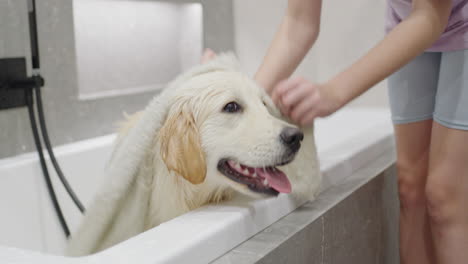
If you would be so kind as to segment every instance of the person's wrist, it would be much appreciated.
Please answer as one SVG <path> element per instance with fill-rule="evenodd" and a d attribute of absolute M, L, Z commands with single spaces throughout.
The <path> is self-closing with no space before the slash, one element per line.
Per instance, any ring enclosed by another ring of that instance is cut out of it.
<path fill-rule="evenodd" d="M 343 84 L 342 85 L 339 81 L 333 80 L 329 80 L 328 82 L 324 83 L 322 87 L 326 89 L 326 93 L 329 98 L 332 102 L 333 106 L 333 112 L 339 109 L 348 103 L 348 99 L 346 95 L 346 89 Z"/>

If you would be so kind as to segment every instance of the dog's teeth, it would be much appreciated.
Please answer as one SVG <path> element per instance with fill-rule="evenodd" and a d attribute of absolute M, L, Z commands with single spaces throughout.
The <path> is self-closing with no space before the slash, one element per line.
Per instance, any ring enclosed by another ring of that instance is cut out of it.
<path fill-rule="evenodd" d="M 239 170 L 241 170 L 241 167 L 239 163 L 235 163 L 235 168 Z"/>
<path fill-rule="evenodd" d="M 268 184 L 268 180 L 266 179 L 264 179 L 263 183 L 266 187 Z"/>
<path fill-rule="evenodd" d="M 248 175 L 249 173 L 248 169 L 244 169 L 243 172 L 244 174 Z"/>
<path fill-rule="evenodd" d="M 253 178 L 256 178 L 257 177 L 257 173 L 255 171 L 252 175 Z"/>

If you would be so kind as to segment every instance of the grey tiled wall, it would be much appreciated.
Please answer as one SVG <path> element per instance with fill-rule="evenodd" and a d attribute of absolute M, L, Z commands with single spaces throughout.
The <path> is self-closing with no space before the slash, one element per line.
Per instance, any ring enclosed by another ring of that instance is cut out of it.
<path fill-rule="evenodd" d="M 131 113 L 142 109 L 156 92 L 149 92 L 83 101 L 78 100 L 78 92 L 76 62 L 73 27 L 73 2 L 78 0 L 38 0 L 37 5 L 38 26 L 41 63 L 41 73 L 47 82 L 42 91 L 49 134 L 53 145 L 58 145 L 112 133 L 115 128 L 114 124 L 121 119 L 123 112 Z M 29 59 L 30 52 L 27 22 L 27 0 L 0 0 L 0 58 L 10 57 L 25 56 Z M 232 8 L 232 0 L 202 0 L 196 1 L 174 0 L 168 2 L 200 2 L 203 6 L 204 46 L 213 48 L 217 51 L 234 50 L 234 36 Z M 0 111 L 0 158 L 7 157 L 34 150 L 33 142 L 26 108 Z"/>

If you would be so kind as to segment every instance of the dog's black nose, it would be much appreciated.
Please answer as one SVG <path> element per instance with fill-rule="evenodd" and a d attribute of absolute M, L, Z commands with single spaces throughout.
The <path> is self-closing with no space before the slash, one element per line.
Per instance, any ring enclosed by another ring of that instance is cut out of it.
<path fill-rule="evenodd" d="M 282 130 L 282 131 L 280 135 L 280 138 L 283 143 L 289 147 L 294 151 L 298 150 L 300 146 L 300 142 L 304 139 L 304 135 L 299 129 L 291 127 L 287 127 Z"/>

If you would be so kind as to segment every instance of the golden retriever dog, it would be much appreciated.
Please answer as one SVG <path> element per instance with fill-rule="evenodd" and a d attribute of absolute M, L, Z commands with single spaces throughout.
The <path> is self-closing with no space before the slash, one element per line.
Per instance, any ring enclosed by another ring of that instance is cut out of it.
<path fill-rule="evenodd" d="M 178 77 L 150 102 L 146 109 L 130 117 L 123 126 L 116 141 L 115 148 L 107 168 L 103 185 L 91 204 L 79 228 L 72 236 L 67 253 L 76 256 L 90 254 L 102 250 L 189 211 L 210 203 L 216 203 L 230 198 L 235 191 L 256 198 L 276 196 L 282 193 L 291 193 L 292 197 L 313 198 L 318 189 L 321 179 L 312 128 L 300 129 L 284 120 L 266 93 L 250 78 L 240 70 L 235 57 L 230 54 L 222 54 L 209 62 L 195 67 Z"/>

